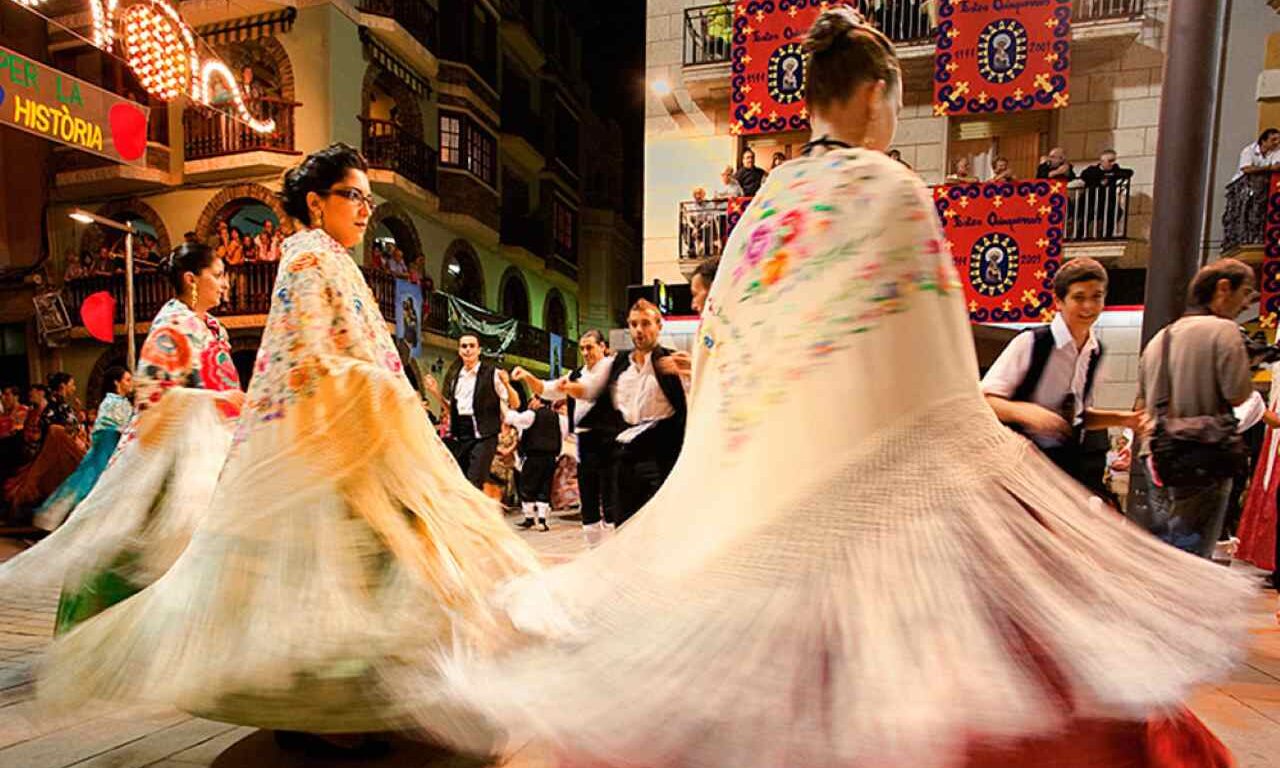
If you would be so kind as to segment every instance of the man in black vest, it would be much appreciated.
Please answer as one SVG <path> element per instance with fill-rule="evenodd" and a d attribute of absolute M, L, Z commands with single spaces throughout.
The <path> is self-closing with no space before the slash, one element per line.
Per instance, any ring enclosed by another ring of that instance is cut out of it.
<path fill-rule="evenodd" d="M 552 408 L 546 407 L 540 397 L 530 398 L 530 409 L 522 412 L 507 411 L 506 422 L 520 430 L 519 454 L 522 460 L 520 475 L 520 494 L 524 520 L 519 526 L 526 529 L 534 527 L 535 521 L 542 531 L 550 530 L 547 521 L 549 517 L 552 485 L 557 459 L 560 453 L 564 436 L 559 415 Z"/>
<path fill-rule="evenodd" d="M 562 389 L 571 397 L 594 400 L 592 411 L 578 423 L 588 428 L 615 430 L 619 507 L 618 525 L 624 523 L 652 498 L 674 467 L 683 444 L 687 409 L 685 384 L 672 358 L 675 352 L 658 345 L 663 321 L 656 306 L 643 299 L 634 304 L 628 316 L 628 325 L 634 348 L 628 355 L 616 354 L 607 368 L 600 367 L 576 382 L 567 382 Z"/>
<path fill-rule="evenodd" d="M 516 368 L 512 373 L 512 380 L 527 382 L 536 395 L 549 400 L 567 399 L 569 422 L 577 437 L 578 459 L 578 475 L 583 532 L 589 546 L 596 546 L 603 540 L 606 522 L 609 526 L 616 525 L 617 518 L 615 450 L 616 424 L 612 419 L 593 428 L 583 423 L 595 408 L 594 400 L 566 397 L 564 386 L 581 380 L 588 375 L 606 376 L 612 363 L 604 337 L 600 331 L 592 329 L 582 334 L 579 340 L 579 351 L 585 365 L 559 380 L 541 381 L 522 368 Z"/>
<path fill-rule="evenodd" d="M 1089 258 L 1076 258 L 1063 265 L 1056 274 L 1054 284 L 1056 314 L 1050 324 L 1015 336 L 982 380 L 982 391 L 1000 421 L 1028 435 L 1047 457 L 1082 484 L 1107 498 L 1101 473 L 1085 472 L 1082 447 L 1085 432 L 1115 427 L 1130 428 L 1140 434 L 1146 417 L 1139 411 L 1109 411 L 1092 408 L 1092 388 L 1103 349 L 1092 328 L 1105 306 L 1107 274 L 1101 263 Z"/>
<path fill-rule="evenodd" d="M 459 358 L 446 377 L 445 388 L 448 397 L 442 399 L 450 414 L 450 430 L 455 458 L 460 468 L 476 488 L 482 488 L 490 473 L 503 420 L 503 402 L 510 408 L 517 408 L 519 400 L 506 372 L 480 359 L 480 345 L 477 335 L 467 334 L 459 338 Z M 429 378 L 428 389 L 433 389 Z"/>

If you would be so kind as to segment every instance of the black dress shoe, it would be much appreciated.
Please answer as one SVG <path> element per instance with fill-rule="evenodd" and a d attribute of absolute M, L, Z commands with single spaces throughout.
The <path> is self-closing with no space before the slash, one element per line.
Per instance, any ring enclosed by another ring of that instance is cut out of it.
<path fill-rule="evenodd" d="M 539 531 L 545 532 L 549 531 L 549 525 L 544 521 L 540 523 Z"/>
<path fill-rule="evenodd" d="M 533 519 L 529 518 L 525 518 L 523 521 L 518 524 L 518 527 L 525 529 L 529 529 L 534 527 L 535 523 Z"/>

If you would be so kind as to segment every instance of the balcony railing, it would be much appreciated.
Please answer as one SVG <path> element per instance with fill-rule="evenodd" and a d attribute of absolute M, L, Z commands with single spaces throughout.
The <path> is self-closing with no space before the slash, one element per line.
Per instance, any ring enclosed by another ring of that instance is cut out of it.
<path fill-rule="evenodd" d="M 185 157 L 189 160 L 216 157 L 258 150 L 293 152 L 295 144 L 294 113 L 297 103 L 265 98 L 251 101 L 246 106 L 257 117 L 275 120 L 276 129 L 269 133 L 259 133 L 226 112 L 198 105 L 190 106 L 184 111 Z"/>
<path fill-rule="evenodd" d="M 1253 173 L 1244 175 L 1228 184 L 1222 220 L 1223 228 L 1222 253 L 1228 253 L 1244 246 L 1265 244 L 1265 237 L 1268 201 L 1272 173 Z"/>
<path fill-rule="evenodd" d="M 680 202 L 679 217 L 679 257 L 681 261 L 700 260 L 720 256 L 728 233 L 728 200 L 706 200 L 702 202 L 692 201 Z"/>
<path fill-rule="evenodd" d="M 1068 217 L 1065 238 L 1068 242 L 1088 241 L 1123 240 L 1128 238 L 1128 220 L 1130 204 L 1130 179 L 1119 179 L 1110 184 L 1086 185 L 1075 181 L 1068 189 Z"/>
<path fill-rule="evenodd" d="M 685 66 L 693 66 L 729 62 L 731 55 L 733 22 L 731 7 L 718 3 L 710 5 L 689 8 L 684 11 L 684 51 L 683 62 Z"/>
<path fill-rule="evenodd" d="M 1140 18 L 1145 12 L 1145 0 L 1074 0 L 1071 19 L 1073 24 L 1095 21 Z"/>
<path fill-rule="evenodd" d="M 402 26 L 409 34 L 429 51 L 436 53 L 439 49 L 437 17 L 435 9 L 423 0 L 360 0 L 359 7 L 362 12 L 391 18 Z"/>
<path fill-rule="evenodd" d="M 407 133 L 395 122 L 370 118 L 361 116 L 363 138 L 362 142 L 363 152 L 370 167 L 394 171 L 423 188 L 434 193 L 438 188 L 438 159 L 436 150 L 428 146 L 420 139 Z"/>
<path fill-rule="evenodd" d="M 251 262 L 227 267 L 229 290 L 227 300 L 211 311 L 218 316 L 266 315 L 270 309 L 272 293 L 278 268 L 278 262 Z M 79 324 L 79 306 L 89 295 L 103 291 L 110 293 L 115 301 L 115 318 L 122 319 L 125 315 L 124 308 L 125 288 L 123 275 L 102 275 L 69 280 L 64 287 L 65 300 Z M 156 272 L 137 272 L 134 281 L 134 296 L 135 316 L 139 323 L 149 321 L 174 294 L 167 276 Z M 395 305 L 395 279 L 389 272 L 367 268 L 362 269 L 385 319 L 393 322 Z"/>
<path fill-rule="evenodd" d="M 892 2 L 877 2 L 873 0 L 857 0 L 856 6 L 866 19 L 883 32 L 895 43 L 910 44 L 932 43 L 934 39 L 934 28 L 930 22 L 927 0 L 896 0 Z"/>

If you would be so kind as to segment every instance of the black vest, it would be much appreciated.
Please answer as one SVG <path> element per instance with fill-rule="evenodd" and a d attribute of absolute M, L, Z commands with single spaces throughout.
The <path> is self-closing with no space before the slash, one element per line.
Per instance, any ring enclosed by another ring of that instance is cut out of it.
<path fill-rule="evenodd" d="M 567 415 L 570 431 L 575 432 L 577 427 L 576 420 L 576 399 L 571 397 L 566 397 L 567 407 Z M 580 368 L 571 372 L 568 378 L 572 382 L 580 381 L 584 369 Z"/>
<path fill-rule="evenodd" d="M 1033 334 L 1033 344 L 1032 355 L 1028 371 L 1010 398 L 1014 402 L 1030 402 L 1041 379 L 1055 345 L 1051 325 L 1045 324 L 1026 332 Z M 1084 402 L 1081 406 L 1087 405 L 1095 381 L 1097 369 L 1103 354 L 1103 347 L 1099 341 L 1089 360 L 1083 392 Z M 1085 438 L 1084 427 L 1073 424 L 1073 442 L 1079 444 Z M 1070 424 L 1073 418 L 1068 414 L 1063 414 Z"/>
<path fill-rule="evenodd" d="M 614 385 L 631 364 L 630 352 L 620 352 L 615 354 L 611 364 L 608 383 L 580 426 L 615 435 L 628 427 L 616 406 L 613 397 Z M 655 376 L 662 391 L 676 412 L 673 416 L 663 421 L 671 423 L 672 430 L 680 436 L 678 441 L 682 442 L 687 412 L 687 405 L 684 389 L 678 375 L 665 375 L 657 371 L 656 363 L 673 352 L 668 349 L 659 346 L 651 353 Z"/>
<path fill-rule="evenodd" d="M 494 382 L 495 370 L 491 363 L 480 361 L 478 368 L 473 407 L 477 428 L 481 439 L 497 435 L 501 431 L 502 417 L 500 403 Z M 454 438 L 475 438 L 474 433 L 461 433 L 456 427 L 467 419 L 459 414 L 456 393 L 457 382 L 462 373 L 461 367 L 451 378 L 447 390 L 450 399 L 451 431 Z"/>
<path fill-rule="evenodd" d="M 528 456 L 532 455 L 555 456 L 559 454 L 562 446 L 562 438 L 558 414 L 549 406 L 544 406 L 534 412 L 534 423 L 522 433 L 520 440 L 520 450 L 522 455 Z"/>

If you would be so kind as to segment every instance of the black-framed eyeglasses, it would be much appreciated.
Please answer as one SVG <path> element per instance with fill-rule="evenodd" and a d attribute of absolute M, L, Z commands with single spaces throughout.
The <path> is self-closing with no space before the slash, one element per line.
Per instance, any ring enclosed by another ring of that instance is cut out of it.
<path fill-rule="evenodd" d="M 334 195 L 342 197 L 357 205 L 363 204 L 371 210 L 376 207 L 376 200 L 372 195 L 368 195 L 356 189 L 346 188 L 321 191 L 319 194 L 326 195 Z"/>

